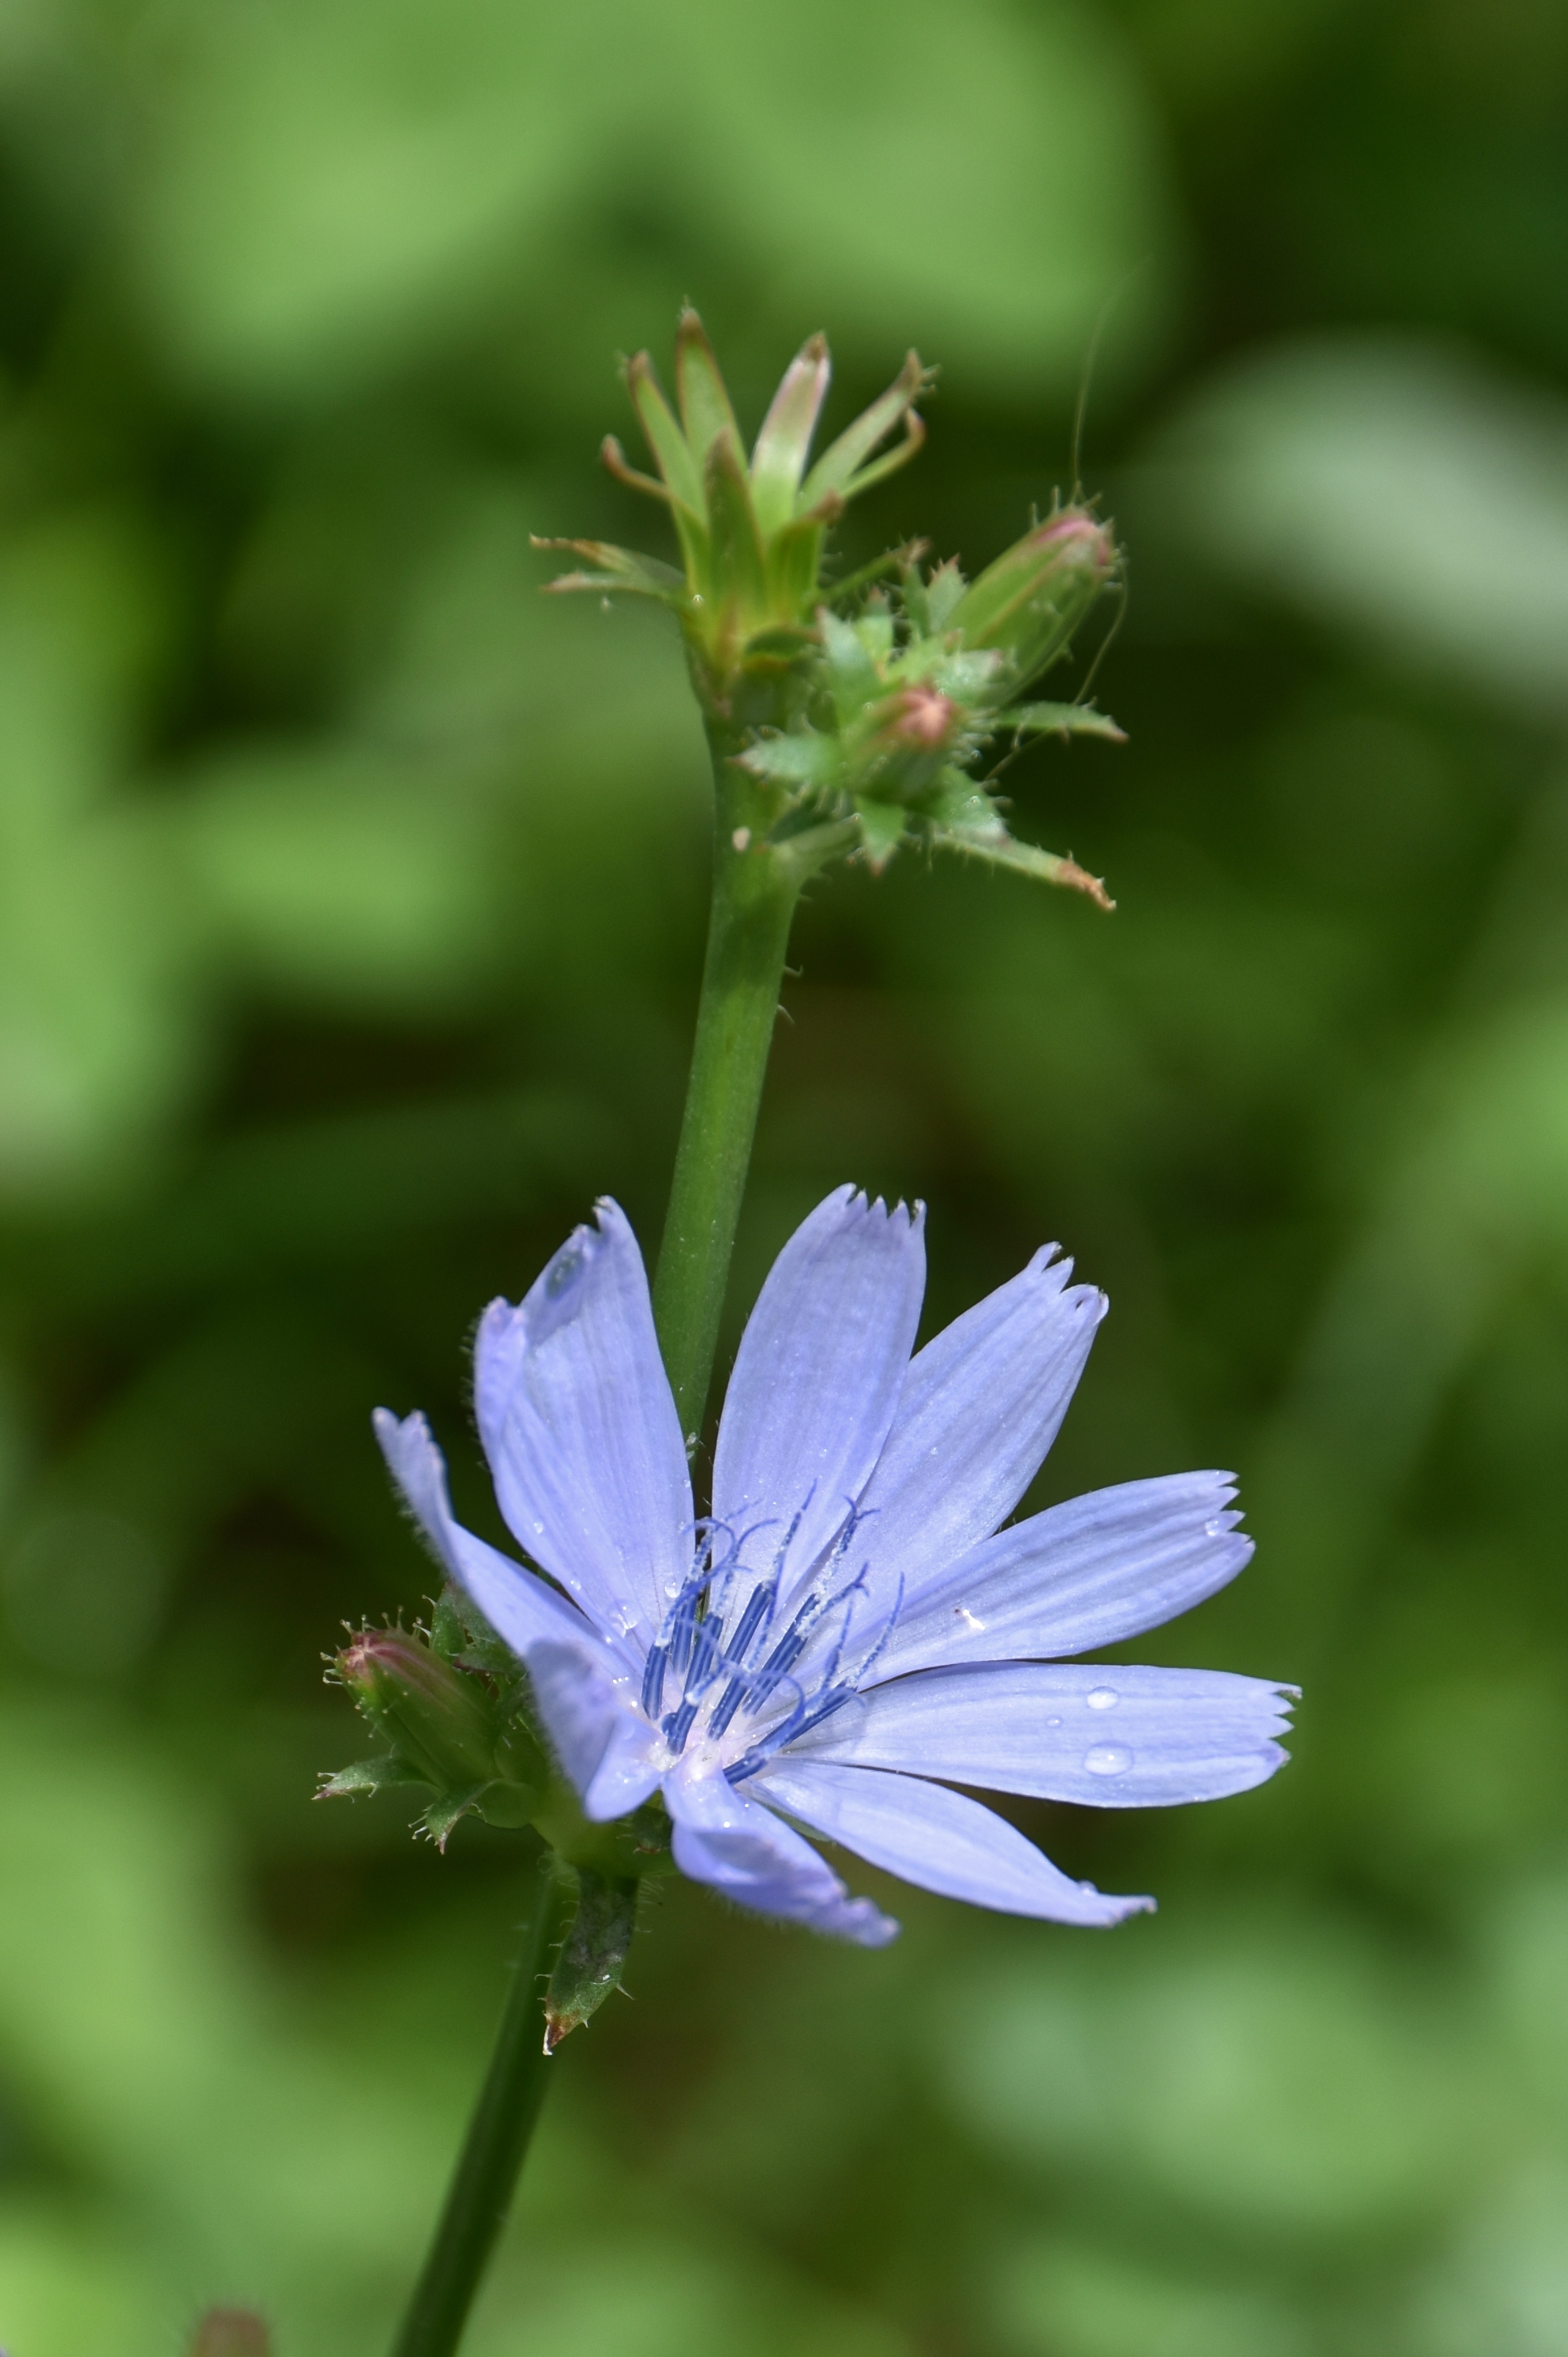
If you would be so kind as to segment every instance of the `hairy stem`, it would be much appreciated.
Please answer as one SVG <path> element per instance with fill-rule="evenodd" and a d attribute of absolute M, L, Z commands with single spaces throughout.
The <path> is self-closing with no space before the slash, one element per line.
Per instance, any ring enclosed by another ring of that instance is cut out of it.
<path fill-rule="evenodd" d="M 392 2357 L 454 2357 L 488 2261 L 505 2220 L 540 2107 L 550 2065 L 545 2053 L 541 1973 L 558 1904 L 548 1850 L 533 1867 L 512 1979 L 489 2065 L 428 2255 L 395 2342 Z"/>
<path fill-rule="evenodd" d="M 778 1007 L 791 920 L 802 882 L 821 861 L 814 840 L 809 856 L 767 839 L 776 811 L 773 791 L 734 765 L 730 741 L 715 730 L 712 735 L 715 798 L 715 833 L 710 924 L 688 1092 L 652 1298 L 665 1362 L 689 1444 L 701 1430 L 712 1374 L 723 1303 Z"/>

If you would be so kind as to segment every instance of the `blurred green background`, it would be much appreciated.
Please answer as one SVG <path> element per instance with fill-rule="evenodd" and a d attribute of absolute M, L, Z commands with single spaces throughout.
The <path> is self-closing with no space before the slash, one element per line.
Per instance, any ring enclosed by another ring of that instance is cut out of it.
<path fill-rule="evenodd" d="M 843 1178 L 929 1199 L 934 1322 L 1060 1236 L 1114 1308 L 1037 1498 L 1195 1464 L 1238 1468 L 1260 1555 L 1239 1587 L 1132 1651 L 1301 1681 L 1295 1764 L 1251 1796 L 1168 1815 L 1017 1809 L 1063 1866 L 1163 1907 L 1107 1936 L 994 1919 L 855 1876 L 908 1924 L 886 1954 L 835 1951 L 667 1886 L 619 2001 L 564 2051 L 518 2223 L 473 2331 L 472 2357 L 1558 2357 L 1568 2349 L 1568 1880 L 1563 1554 L 1568 1479 L 1568 11 L 1544 0 L 4 0 L 0 33 L 0 2338 L 14 2357 L 168 2357 L 209 2298 L 264 2307 L 285 2357 L 371 2357 L 411 2275 L 493 2021 L 520 1883 L 507 1837 L 464 1826 L 445 1860 L 411 1842 L 397 1802 L 312 1806 L 313 1776 L 366 1748 L 320 1667 L 345 1616 L 417 1609 L 431 1575 L 389 1499 L 367 1422 L 374 1403 L 432 1411 L 468 1517 L 495 1529 L 464 1398 L 464 1334 L 608 1189 L 656 1239 L 679 1106 L 704 913 L 705 772 L 672 637 L 646 615 L 543 601 L 531 530 L 658 542 L 660 522 L 596 470 L 597 436 L 628 426 L 612 362 L 700 303 L 749 420 L 805 332 L 831 333 L 842 422 L 916 343 L 944 368 L 926 457 L 854 512 L 847 562 L 911 530 L 977 566 L 1072 476 L 1072 413 L 1096 319 L 1108 313 L 1082 458 L 1132 548 L 1130 610 L 1094 684 L 1133 742 L 1036 749 L 1012 773 L 1018 829 L 1108 875 L 1119 914 L 957 867 L 830 878 L 801 921 L 734 1287 L 736 1319 L 792 1221 Z"/>

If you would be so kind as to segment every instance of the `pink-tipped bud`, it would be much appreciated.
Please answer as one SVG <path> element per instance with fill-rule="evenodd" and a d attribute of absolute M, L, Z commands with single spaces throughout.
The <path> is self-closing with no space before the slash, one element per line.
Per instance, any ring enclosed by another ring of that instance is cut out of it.
<path fill-rule="evenodd" d="M 442 1660 L 420 1637 L 395 1629 L 366 1630 L 337 1656 L 336 1669 L 361 1712 L 392 1749 L 439 1792 L 468 1789 L 497 1776 L 497 1728 L 493 1706 L 483 1682 Z"/>
<path fill-rule="evenodd" d="M 885 726 L 890 738 L 929 751 L 950 744 L 961 721 L 960 709 L 951 699 L 927 685 L 915 685 L 901 691 Z"/>
<path fill-rule="evenodd" d="M 971 584 L 948 618 L 948 628 L 961 630 L 966 649 L 1000 651 L 1011 659 L 1011 688 L 1021 687 L 1062 652 L 1094 602 L 1114 578 L 1118 558 L 1112 531 L 1085 509 L 1069 508 L 1033 528 Z"/>

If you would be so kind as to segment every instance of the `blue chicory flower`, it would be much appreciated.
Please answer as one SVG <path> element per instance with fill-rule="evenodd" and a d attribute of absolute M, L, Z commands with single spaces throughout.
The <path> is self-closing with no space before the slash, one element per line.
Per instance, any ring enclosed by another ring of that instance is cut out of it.
<path fill-rule="evenodd" d="M 950 1783 L 1101 1806 L 1168 1805 L 1245 1791 L 1274 1772 L 1292 1688 L 1230 1673 L 1063 1662 L 1163 1623 L 1227 1584 L 1251 1556 L 1227 1474 L 1198 1472 L 1120 1484 L 1004 1527 L 1056 1437 L 1107 1303 L 1048 1248 L 911 1358 L 924 1286 L 923 1219 L 843 1187 L 812 1211 L 779 1256 L 744 1332 L 718 1431 L 711 1517 L 695 1521 L 685 1446 L 660 1354 L 642 1260 L 625 1214 L 608 1200 L 556 1254 L 521 1305 L 493 1302 L 478 1328 L 475 1363 L 477 1419 L 507 1524 L 546 1578 L 508 1558 L 453 1520 L 442 1458 L 423 1416 L 377 1412 L 376 1429 L 397 1485 L 446 1570 L 524 1662 L 547 1734 L 590 1819 L 607 1822 L 662 1793 L 678 1867 L 744 1906 L 875 1946 L 898 1926 L 845 1887 L 798 1825 L 918 1886 L 1002 1911 L 1104 1926 L 1154 1904 L 1069 1879 L 1015 1828 Z"/>

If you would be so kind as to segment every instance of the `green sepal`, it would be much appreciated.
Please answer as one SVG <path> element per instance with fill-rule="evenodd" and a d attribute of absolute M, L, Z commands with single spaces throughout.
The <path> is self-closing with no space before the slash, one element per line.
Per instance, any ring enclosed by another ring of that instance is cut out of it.
<path fill-rule="evenodd" d="M 452 1831 L 463 1817 L 478 1811 L 481 1796 L 488 1788 L 481 1784 L 466 1792 L 443 1794 L 428 1805 L 418 1821 L 418 1828 L 444 1854 Z"/>
<path fill-rule="evenodd" d="M 1011 728 L 1021 736 L 1049 734 L 1090 736 L 1119 743 L 1126 743 L 1126 734 L 1112 717 L 1088 705 L 1037 701 L 997 713 L 993 725 L 998 728 Z"/>
<path fill-rule="evenodd" d="M 865 797 L 856 799 L 856 813 L 860 823 L 865 856 L 874 871 L 881 871 L 904 839 L 908 830 L 908 812 L 901 803 Z"/>
<path fill-rule="evenodd" d="M 552 592 L 597 590 L 643 595 L 677 606 L 684 602 L 686 592 L 685 578 L 679 571 L 657 559 L 611 544 L 590 541 L 532 536 L 532 544 L 537 549 L 568 551 L 582 557 L 597 570 L 563 575 L 545 586 Z"/>
<path fill-rule="evenodd" d="M 925 583 L 925 593 L 929 631 L 939 635 L 950 626 L 953 611 L 963 596 L 967 586 L 964 576 L 956 560 L 949 559 L 935 569 Z"/>
<path fill-rule="evenodd" d="M 1069 856 L 1058 856 L 1014 838 L 998 818 L 987 823 L 962 826 L 935 822 L 928 829 L 928 839 L 935 848 L 953 850 L 1033 878 L 1083 893 L 1108 913 L 1116 906 L 1105 892 L 1103 880 L 1091 876 Z"/>
<path fill-rule="evenodd" d="M 353 1797 L 388 1788 L 427 1787 L 427 1780 L 396 1754 L 384 1754 L 323 1774 L 315 1798 Z"/>
<path fill-rule="evenodd" d="M 852 626 L 873 663 L 880 669 L 893 655 L 895 644 L 895 625 L 893 614 L 882 592 L 874 591 L 864 610 Z"/>
<path fill-rule="evenodd" d="M 831 361 L 826 339 L 820 333 L 809 339 L 784 374 L 757 436 L 750 467 L 752 495 L 759 530 L 767 536 L 789 523 L 792 517 L 811 445 L 830 380 Z"/>
<path fill-rule="evenodd" d="M 550 1976 L 544 2001 L 545 2024 L 544 2050 L 549 2055 L 572 2030 L 584 2025 L 618 1986 L 635 1930 L 640 1882 L 636 1877 L 605 1877 L 584 1866 L 574 1874 L 577 1887 L 575 1910 Z"/>
<path fill-rule="evenodd" d="M 821 521 L 809 517 L 780 526 L 763 541 L 769 605 L 776 611 L 806 612 L 816 594 L 824 533 Z M 759 529 L 765 531 L 753 486 L 752 500 Z"/>
<path fill-rule="evenodd" d="M 660 474 L 673 500 L 687 510 L 693 521 L 701 523 L 704 511 L 701 469 L 659 383 L 650 357 L 645 350 L 635 355 L 626 367 L 626 385 Z"/>
<path fill-rule="evenodd" d="M 739 764 L 753 775 L 788 786 L 796 793 L 830 791 L 837 785 L 843 767 L 838 737 L 808 730 L 794 733 L 764 735 L 737 758 Z"/>
<path fill-rule="evenodd" d="M 882 694 L 883 684 L 872 658 L 854 625 L 823 608 L 819 619 L 828 686 L 840 726 L 854 721 L 869 701 Z"/>
<path fill-rule="evenodd" d="M 677 328 L 675 366 L 677 395 L 687 446 L 699 472 L 704 469 L 713 445 L 722 441 L 730 450 L 741 472 L 745 472 L 745 457 L 738 426 L 715 357 L 698 314 L 689 307 L 682 312 Z"/>
<path fill-rule="evenodd" d="M 917 538 L 886 552 L 836 582 L 822 585 L 822 597 L 831 609 L 871 586 L 900 575 L 899 590 L 918 639 L 929 635 L 919 617 L 923 609 L 924 587 L 917 566 L 929 544 Z"/>
<path fill-rule="evenodd" d="M 748 636 L 768 616 L 767 570 L 745 469 L 737 448 L 724 437 L 714 440 L 706 454 L 704 478 L 711 539 L 711 574 L 714 596 L 727 604 L 737 606 L 745 619 L 740 635 Z"/>
<path fill-rule="evenodd" d="M 827 499 L 845 500 L 875 479 L 915 456 L 924 437 L 924 426 L 914 414 L 913 405 L 929 383 L 929 373 L 912 350 L 894 383 L 838 437 L 807 476 L 797 496 L 797 513 L 808 512 Z M 908 421 L 906 443 L 873 468 L 856 471 L 901 421 Z"/>

